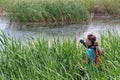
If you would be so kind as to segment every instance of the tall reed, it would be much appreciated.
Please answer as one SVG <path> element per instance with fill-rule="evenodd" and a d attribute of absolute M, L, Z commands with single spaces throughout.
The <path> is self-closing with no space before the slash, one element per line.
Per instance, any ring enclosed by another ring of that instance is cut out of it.
<path fill-rule="evenodd" d="M 86 66 L 89 66 L 84 61 L 86 50 L 80 44 L 76 42 L 76 39 L 72 40 L 65 40 L 63 37 L 62 42 L 58 39 L 53 41 L 49 47 L 49 45 L 48 41 L 43 38 L 44 39 L 40 39 L 39 37 L 35 39 L 32 38 L 24 44 L 20 41 L 13 38 L 5 37 L 7 36 L 3 33 L 0 34 L 0 79 L 3 80 L 11 80 L 9 79 L 16 80 L 23 80 L 40 79 L 45 80 L 43 79 L 54 80 L 59 80 L 63 79 L 68 80 L 78 80 L 83 79 L 83 80 L 92 78 L 93 80 L 97 79 L 98 80 L 117 79 L 118 80 L 120 77 L 118 73 L 120 73 L 120 68 L 119 70 L 120 64 L 120 57 L 119 59 L 120 53 L 119 47 L 120 49 L 120 37 L 117 33 L 113 34 L 110 32 L 109 32 L 105 35 L 101 34 L 101 46 L 104 47 L 105 51 L 105 53 L 101 55 L 101 65 L 100 70 L 96 71 L 97 72 L 91 71 L 90 74 Z M 85 73 L 84 77 L 83 74 L 83 70 Z"/>
<path fill-rule="evenodd" d="M 120 0 L 77 0 L 79 1 L 87 8 L 90 13 L 94 13 L 96 15 L 107 15 L 120 17 Z"/>
<path fill-rule="evenodd" d="M 77 1 L 69 0 L 66 1 L 62 0 L 35 0 L 37 1 L 29 0 L 31 1 L 25 0 L 27 1 L 22 0 L 18 0 L 16 1 L 13 0 L 10 2 L 14 1 L 13 3 L 8 2 L 8 4 L 10 5 L 6 6 L 6 12 L 7 10 L 10 14 L 11 18 L 17 20 L 21 22 L 32 22 L 49 23 L 76 23 L 85 22 L 89 20 L 89 15 L 87 9 Z"/>
<path fill-rule="evenodd" d="M 34 22 L 46 24 L 50 24 L 52 23 L 56 24 L 73 23 L 88 22 L 90 19 L 90 14 L 93 13 L 96 15 L 107 15 L 111 16 L 120 17 L 120 0 L 73 0 L 54 0 L 8 0 L 0 0 L 0 6 L 2 6 L 6 12 L 8 12 L 11 18 L 11 19 L 22 22 Z"/>

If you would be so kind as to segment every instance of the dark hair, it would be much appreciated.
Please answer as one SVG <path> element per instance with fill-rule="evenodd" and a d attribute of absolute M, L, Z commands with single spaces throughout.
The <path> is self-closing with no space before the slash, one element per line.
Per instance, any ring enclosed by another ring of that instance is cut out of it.
<path fill-rule="evenodd" d="M 96 36 L 92 34 L 88 34 L 87 38 L 91 41 L 91 42 L 92 43 L 89 47 L 93 46 L 91 47 L 95 46 L 94 47 L 98 46 L 98 42 L 96 42 Z"/>
<path fill-rule="evenodd" d="M 92 34 L 90 34 L 86 37 L 93 43 L 95 43 L 96 39 L 96 36 Z"/>

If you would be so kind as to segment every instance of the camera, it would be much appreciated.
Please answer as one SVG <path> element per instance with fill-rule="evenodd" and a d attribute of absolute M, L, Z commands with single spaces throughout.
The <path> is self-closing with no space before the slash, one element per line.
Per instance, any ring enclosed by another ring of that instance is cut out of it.
<path fill-rule="evenodd" d="M 83 41 L 81 38 L 80 43 L 85 43 L 84 40 Z"/>
<path fill-rule="evenodd" d="M 87 47 L 86 42 L 85 44 L 84 40 L 81 39 L 80 42 L 82 44 L 86 47 Z"/>

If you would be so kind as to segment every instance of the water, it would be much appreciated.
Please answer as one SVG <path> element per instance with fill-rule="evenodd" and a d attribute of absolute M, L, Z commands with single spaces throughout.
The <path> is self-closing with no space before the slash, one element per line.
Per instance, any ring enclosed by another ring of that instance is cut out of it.
<path fill-rule="evenodd" d="M 28 37 L 32 37 L 37 38 L 35 37 L 40 36 L 40 38 L 44 38 L 43 37 L 49 40 L 53 40 L 53 38 L 60 37 L 58 38 L 63 38 L 63 37 L 67 39 L 68 38 L 72 38 L 70 39 L 76 38 L 79 42 L 79 39 L 85 39 L 87 34 L 90 33 L 92 33 L 96 35 L 98 40 L 100 37 L 100 33 L 109 29 L 109 30 L 113 30 L 113 29 L 118 31 L 119 33 L 120 27 L 120 20 L 107 19 L 93 20 L 88 24 L 75 24 L 71 25 L 57 26 L 41 26 L 38 24 L 24 24 L 14 23 L 14 22 L 11 24 L 8 18 L 4 16 L 0 16 L 0 29 L 7 34 L 9 34 L 13 37 L 17 39 L 23 40 L 24 42 L 24 39 Z"/>

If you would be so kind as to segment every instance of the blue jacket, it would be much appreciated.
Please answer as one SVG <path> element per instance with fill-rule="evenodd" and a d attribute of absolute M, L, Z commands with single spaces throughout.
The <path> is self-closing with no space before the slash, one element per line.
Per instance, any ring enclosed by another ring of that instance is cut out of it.
<path fill-rule="evenodd" d="M 88 48 L 87 51 L 87 55 L 85 56 L 89 57 L 90 61 L 88 62 L 92 63 L 90 62 L 95 62 L 95 56 L 96 58 L 95 50 L 92 48 Z"/>
<path fill-rule="evenodd" d="M 87 51 L 87 55 L 86 56 L 90 58 L 88 59 L 90 59 L 88 63 L 89 63 L 88 67 L 87 65 L 89 72 L 94 71 L 96 71 L 95 63 L 96 59 L 96 55 L 95 50 L 94 48 L 88 48 Z"/>

